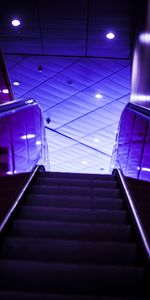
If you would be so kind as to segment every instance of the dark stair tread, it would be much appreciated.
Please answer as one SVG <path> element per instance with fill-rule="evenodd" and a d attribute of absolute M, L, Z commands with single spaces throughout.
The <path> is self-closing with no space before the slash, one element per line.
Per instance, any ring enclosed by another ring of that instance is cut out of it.
<path fill-rule="evenodd" d="M 74 295 L 56 294 L 34 293 L 17 292 L 13 291 L 0 291 L 0 299 L 5 300 L 149 300 L 150 298 L 144 297 L 143 299 L 143 296 L 139 298 L 138 296 L 134 297 L 117 297 L 98 296 L 78 295 Z"/>
<path fill-rule="evenodd" d="M 57 186 L 66 186 L 66 185 L 70 187 L 70 186 L 74 187 L 73 186 L 83 187 L 83 188 L 87 186 L 92 188 L 97 187 L 103 187 L 118 188 L 118 184 L 117 181 L 113 180 L 104 180 L 98 179 L 100 180 L 81 179 L 63 178 L 56 178 L 42 177 L 38 177 L 35 182 L 36 184 L 40 185 Z"/>
<path fill-rule="evenodd" d="M 46 263 L 21 261 L 1 260 L 0 269 L 0 273 L 3 274 L 0 284 L 1 289 L 14 290 L 30 292 L 61 293 L 87 294 L 90 295 L 94 294 L 111 295 L 135 295 L 141 295 L 143 292 L 145 275 L 144 268 L 140 267 L 114 266 L 103 266 L 89 265 Z"/>
<path fill-rule="evenodd" d="M 63 178 L 71 180 L 70 179 L 80 180 L 78 179 L 85 180 L 83 179 L 96 180 L 109 180 L 116 181 L 116 179 L 115 175 L 111 174 L 98 174 L 76 173 L 57 172 L 56 172 L 39 172 L 38 174 L 38 178 L 54 178 L 59 179 L 57 178 L 63 179 Z"/>
<path fill-rule="evenodd" d="M 40 194 L 42 195 L 34 194 L 36 195 L 28 194 L 26 198 L 25 202 L 27 205 L 36 206 L 49 206 L 58 207 L 56 206 L 62 207 L 66 207 L 89 208 L 93 207 L 94 208 L 119 209 L 123 209 L 124 207 L 123 199 L 121 198 L 117 198 L 113 199 L 109 198 L 98 198 L 82 197 L 75 196 L 67 197 L 62 195 L 58 196 L 48 195 Z"/>
<path fill-rule="evenodd" d="M 85 240 L 92 240 L 113 241 L 117 241 L 122 242 L 131 241 L 133 237 L 133 234 L 131 225 L 126 225 L 118 224 L 120 225 L 109 224 L 111 225 L 104 224 L 100 224 L 94 223 L 96 224 L 82 223 L 69 223 L 69 227 L 67 222 L 54 222 L 30 220 L 24 220 L 18 219 L 14 220 L 8 233 L 14 236 L 38 237 L 41 238 L 60 238 L 74 240 L 72 239 Z"/>
<path fill-rule="evenodd" d="M 135 242 L 134 232 L 131 225 L 129 225 L 130 220 L 129 215 L 123 202 L 121 190 L 118 185 L 116 177 L 112 175 L 86 174 L 50 172 L 48 173 L 39 173 L 37 179 L 33 181 L 33 184 L 17 212 L 6 232 L 0 251 L 0 273 L 2 274 L 0 284 L 1 291 L 0 296 L 2 300 L 10 299 L 11 294 L 11 300 L 43 299 L 48 300 L 77 300 L 146 300 L 150 299 L 145 297 L 148 280 L 146 277 L 146 270 L 141 253 L 140 248 Z"/>
<path fill-rule="evenodd" d="M 110 223 L 114 224 L 119 223 L 123 224 L 128 222 L 128 215 L 126 211 L 118 210 L 112 210 L 88 209 L 67 208 L 45 207 L 41 207 L 29 206 L 25 205 L 20 208 L 17 218 L 27 219 L 40 220 L 51 221 L 53 220 L 58 221 L 79 222 L 83 222 L 104 223 Z"/>
<path fill-rule="evenodd" d="M 138 254 L 137 245 L 134 243 L 123 243 L 103 242 L 81 241 L 52 240 L 46 239 L 32 238 L 7 237 L 4 241 L 0 251 L 0 257 L 5 259 L 28 260 L 35 261 L 60 262 L 88 264 L 111 265 L 134 265 L 138 263 Z"/>
<path fill-rule="evenodd" d="M 42 194 L 53 194 L 55 195 L 60 194 L 73 195 L 71 194 L 78 195 L 89 195 L 93 196 L 98 195 L 96 196 L 106 197 L 110 196 L 111 198 L 116 197 L 120 197 L 121 195 L 121 193 L 119 189 L 115 188 L 110 188 L 92 187 L 94 188 L 88 187 L 82 187 L 76 186 L 78 187 L 72 186 L 74 187 L 68 186 L 64 186 L 56 187 L 58 186 L 53 187 L 46 185 L 38 185 L 34 184 L 30 189 L 33 194 L 35 193 Z"/>

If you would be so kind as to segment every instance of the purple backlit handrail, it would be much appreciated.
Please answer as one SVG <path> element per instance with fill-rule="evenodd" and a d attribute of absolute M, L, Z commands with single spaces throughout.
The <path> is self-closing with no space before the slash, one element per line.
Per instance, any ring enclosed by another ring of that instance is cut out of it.
<path fill-rule="evenodd" d="M 112 154 L 111 165 L 111 171 L 115 168 L 120 168 L 125 176 L 128 176 L 134 178 L 150 181 L 150 145 L 149 141 L 150 137 L 150 109 L 132 103 L 128 103 L 121 115 L 118 128 L 114 146 Z"/>
<path fill-rule="evenodd" d="M 130 102 L 129 102 L 126 107 L 127 108 L 132 110 L 138 114 L 145 117 L 146 118 L 150 119 L 150 109 L 146 107 L 144 107 L 140 105 L 134 104 Z"/>
<path fill-rule="evenodd" d="M 0 174 L 14 174 L 28 172 L 32 171 L 33 167 L 38 164 L 43 165 L 49 170 L 49 165 L 48 148 L 46 138 L 46 133 L 44 124 L 44 120 L 41 108 L 38 103 L 37 99 L 22 99 L 5 103 L 0 105 L 0 125 L 3 130 L 1 130 L 0 143 Z M 4 151 L 5 155 L 2 155 Z"/>
<path fill-rule="evenodd" d="M 131 211 L 133 217 L 138 231 L 143 245 L 143 247 L 146 253 L 147 257 L 150 263 L 150 242 L 148 237 L 146 233 L 142 222 L 139 214 L 133 200 L 130 192 L 125 181 L 124 176 L 121 170 L 119 169 L 114 169 L 112 173 L 117 175 L 118 176 L 122 186 L 124 192 L 128 201 L 129 207 Z"/>
<path fill-rule="evenodd" d="M 30 184 L 33 178 L 36 174 L 42 167 L 43 171 L 45 170 L 43 166 L 39 166 L 39 165 L 35 167 L 32 172 L 29 176 L 26 182 L 23 186 L 19 192 L 19 193 L 16 198 L 12 205 L 8 211 L 6 215 L 2 221 L 0 225 L 0 234 L 1 234 L 3 230 L 10 218 L 14 212 L 16 208 L 21 200 L 23 196 Z"/>
<path fill-rule="evenodd" d="M 16 110 L 20 108 L 25 108 L 32 104 L 32 105 L 37 103 L 38 102 L 34 99 L 30 99 L 26 100 L 15 100 L 8 102 L 0 104 L 0 114 L 3 113 L 11 111 L 10 112 L 13 110 Z"/>

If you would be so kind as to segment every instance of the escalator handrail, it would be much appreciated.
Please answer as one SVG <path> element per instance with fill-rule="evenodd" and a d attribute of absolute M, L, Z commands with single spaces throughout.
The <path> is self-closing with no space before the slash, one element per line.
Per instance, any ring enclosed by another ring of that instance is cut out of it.
<path fill-rule="evenodd" d="M 144 227 L 137 209 L 135 204 L 134 203 L 133 199 L 128 187 L 124 178 L 124 176 L 121 170 L 122 169 L 114 169 L 112 173 L 113 174 L 117 175 L 117 178 L 118 176 L 120 182 L 123 189 L 124 194 L 126 195 L 126 199 L 128 200 L 128 205 L 132 215 L 141 240 L 143 247 L 144 250 L 146 254 L 148 260 L 150 263 L 150 242 Z"/>
<path fill-rule="evenodd" d="M 130 102 L 129 102 L 126 107 L 125 109 L 127 108 L 137 113 L 138 114 L 139 114 L 145 117 L 150 119 L 150 109 L 136 104 L 134 104 Z"/>
<path fill-rule="evenodd" d="M 28 99 L 24 100 L 16 100 L 10 101 L 6 103 L 1 104 L 0 107 L 0 114 L 7 112 L 10 112 L 14 110 L 16 111 L 16 110 L 21 108 L 25 108 L 29 106 L 37 104 L 37 101 L 34 99 Z"/>
<path fill-rule="evenodd" d="M 34 177 L 35 175 L 36 177 L 37 172 L 42 169 L 44 171 L 45 171 L 44 167 L 39 165 L 36 165 L 35 167 L 29 176 L 26 182 L 22 187 L 19 192 L 12 204 L 7 213 L 0 224 L 0 234 L 2 233 L 4 229 L 14 212 L 16 208 L 20 202 L 22 198 L 30 184 Z"/>

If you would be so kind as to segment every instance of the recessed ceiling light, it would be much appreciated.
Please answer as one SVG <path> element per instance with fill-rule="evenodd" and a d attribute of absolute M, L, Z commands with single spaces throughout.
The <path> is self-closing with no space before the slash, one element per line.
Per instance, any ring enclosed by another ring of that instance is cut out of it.
<path fill-rule="evenodd" d="M 94 141 L 95 142 L 97 143 L 101 141 L 97 138 L 95 138 Z"/>
<path fill-rule="evenodd" d="M 87 165 L 89 163 L 86 161 L 82 161 L 82 164 Z"/>
<path fill-rule="evenodd" d="M 97 94 L 94 96 L 98 99 L 102 98 L 104 96 L 101 94 Z"/>
<path fill-rule="evenodd" d="M 14 27 L 16 27 L 20 25 L 21 23 L 19 19 L 13 19 L 11 22 Z"/>
<path fill-rule="evenodd" d="M 18 81 L 13 81 L 13 85 L 15 86 L 19 86 L 20 84 L 20 82 Z"/>
<path fill-rule="evenodd" d="M 115 38 L 115 34 L 111 32 L 110 32 L 106 34 L 106 37 L 109 39 L 114 39 Z"/>
<path fill-rule="evenodd" d="M 4 89 L 3 88 L 2 93 L 7 94 L 9 94 L 9 90 L 8 89 Z"/>

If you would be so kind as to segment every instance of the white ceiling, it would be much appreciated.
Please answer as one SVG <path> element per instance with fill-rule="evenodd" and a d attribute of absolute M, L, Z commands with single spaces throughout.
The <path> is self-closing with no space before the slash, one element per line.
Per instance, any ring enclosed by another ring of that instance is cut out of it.
<path fill-rule="evenodd" d="M 14 5 L 8 6 L 6 0 L 1 9 L 0 16 L 3 22 L 0 31 L 0 41 L 8 70 L 11 83 L 15 80 L 20 80 L 20 86 L 12 86 L 15 98 L 36 98 L 42 108 L 46 130 L 49 149 L 51 171 L 101 173 L 108 173 L 115 136 L 121 112 L 130 98 L 130 88 L 132 51 L 131 42 L 135 28 L 133 9 L 135 2 L 131 5 L 129 0 L 120 5 L 120 1 L 98 1 L 94 0 L 70 1 L 65 0 L 45 1 L 13 1 Z M 23 20 L 20 29 L 10 27 L 10 18 L 15 14 Z M 116 35 L 115 40 L 107 40 L 104 34 L 113 29 Z M 100 100 L 94 96 L 98 93 L 104 95 Z M 38 66 L 42 66 L 42 72 L 38 71 Z M 51 120 L 49 125 L 46 121 L 47 117 Z"/>

